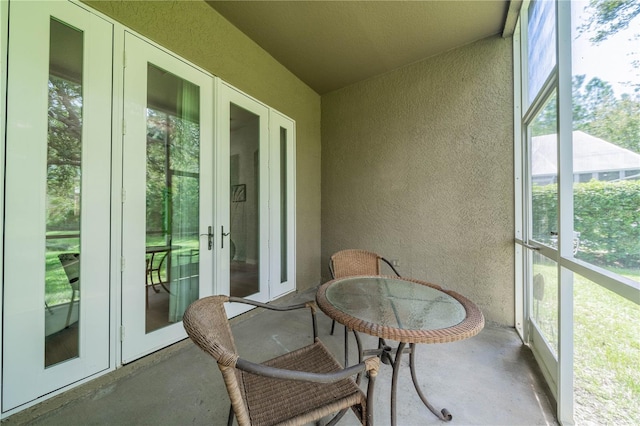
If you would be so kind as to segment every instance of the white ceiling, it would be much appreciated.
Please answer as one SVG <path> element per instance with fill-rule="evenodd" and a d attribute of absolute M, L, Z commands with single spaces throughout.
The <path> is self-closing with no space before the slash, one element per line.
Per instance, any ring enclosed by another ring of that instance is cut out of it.
<path fill-rule="evenodd" d="M 227 1 L 207 0 L 207 3 L 258 44 L 320 95 L 423 59 L 505 31 L 510 0 L 348 1 Z"/>

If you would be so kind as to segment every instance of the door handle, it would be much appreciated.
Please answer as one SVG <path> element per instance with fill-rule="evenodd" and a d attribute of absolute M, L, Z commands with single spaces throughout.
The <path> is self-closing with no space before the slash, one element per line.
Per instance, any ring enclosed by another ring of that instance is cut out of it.
<path fill-rule="evenodd" d="M 212 250 L 213 244 L 213 238 L 214 236 L 212 230 L 212 226 L 208 226 L 208 233 L 204 234 L 200 234 L 200 236 L 207 236 L 208 238 L 208 250 Z"/>
<path fill-rule="evenodd" d="M 221 241 L 221 247 L 223 250 L 224 246 L 224 237 L 230 235 L 230 233 L 225 233 L 224 230 L 224 226 L 221 226 L 221 236 L 222 234 Z"/>

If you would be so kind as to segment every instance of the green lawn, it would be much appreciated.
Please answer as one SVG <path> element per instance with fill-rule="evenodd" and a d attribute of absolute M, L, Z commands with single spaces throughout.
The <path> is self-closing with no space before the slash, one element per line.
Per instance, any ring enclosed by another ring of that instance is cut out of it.
<path fill-rule="evenodd" d="M 619 424 L 623 425 L 640 424 L 640 373 L 640 334 L 637 329 L 640 324 L 640 306 L 576 274 L 574 274 L 574 364 L 575 418 L 576 424 Z M 537 323 L 553 348 L 557 348 L 557 270 L 553 264 L 536 264 L 534 272 L 543 274 L 545 278 L 545 291 L 544 298 L 540 303 Z M 615 271 L 621 274 L 637 280 L 637 275 L 626 274 L 630 271 Z"/>
<path fill-rule="evenodd" d="M 58 238 L 47 240 L 47 248 L 45 258 L 46 265 L 45 266 L 46 279 L 45 292 L 45 301 L 49 307 L 63 303 L 69 303 L 72 292 L 68 279 L 57 255 L 65 253 L 79 252 L 79 238 Z"/>
<path fill-rule="evenodd" d="M 588 280 L 576 275 L 574 282 L 574 342 L 575 406 L 576 424 L 595 423 L 630 425 L 640 424 L 640 344 L 640 336 L 638 329 L 640 322 L 640 306 Z"/>
<path fill-rule="evenodd" d="M 79 242 L 79 238 L 60 238 L 47 240 L 47 249 L 45 257 L 46 267 L 45 302 L 50 307 L 60 304 L 69 303 L 72 293 L 68 279 L 57 256 L 62 253 L 80 252 Z M 193 237 L 178 239 L 172 243 L 180 248 L 172 251 L 173 257 L 173 265 L 178 263 L 197 262 L 197 258 L 190 254 L 197 252 L 199 243 L 198 239 Z M 165 245 L 163 237 L 150 237 L 147 241 L 147 246 L 160 246 Z M 162 273 L 163 280 L 166 277 L 166 271 Z"/>

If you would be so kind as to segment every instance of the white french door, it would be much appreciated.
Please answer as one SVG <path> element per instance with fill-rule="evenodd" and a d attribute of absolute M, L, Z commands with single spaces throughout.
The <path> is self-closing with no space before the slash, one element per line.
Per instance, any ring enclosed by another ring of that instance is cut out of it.
<path fill-rule="evenodd" d="M 213 91 L 213 78 L 160 49 L 129 33 L 125 33 L 124 104 L 123 168 L 123 231 L 122 244 L 123 262 L 122 285 L 122 361 L 126 363 L 186 337 L 182 324 L 183 311 L 194 300 L 212 294 L 213 286 Z"/>
<path fill-rule="evenodd" d="M 219 237 L 216 242 L 218 266 L 217 270 L 218 284 L 217 293 L 249 298 L 264 302 L 269 301 L 269 212 L 268 208 L 269 194 L 269 111 L 267 107 L 222 82 L 218 92 L 218 115 L 219 119 L 217 155 L 217 189 L 216 210 L 218 214 L 217 231 Z M 228 315 L 234 316 L 248 309 L 235 305 L 229 306 Z"/>
<path fill-rule="evenodd" d="M 11 2 L 8 69 L 5 206 L 2 407 L 6 411 L 109 368 L 109 310 L 110 186 L 112 62 L 112 24 L 69 2 Z"/>

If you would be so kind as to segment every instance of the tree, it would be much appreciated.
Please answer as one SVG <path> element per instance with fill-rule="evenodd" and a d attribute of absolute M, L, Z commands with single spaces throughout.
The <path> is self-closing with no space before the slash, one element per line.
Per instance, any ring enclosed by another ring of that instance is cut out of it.
<path fill-rule="evenodd" d="M 606 40 L 610 36 L 621 30 L 628 28 L 629 24 L 636 16 L 640 15 L 640 3 L 636 0 L 590 0 L 588 8 L 591 9 L 588 20 L 582 28 L 582 31 L 594 30 L 595 34 L 590 40 L 596 43 Z"/>
<path fill-rule="evenodd" d="M 555 90 L 553 94 L 539 113 L 536 118 L 531 124 L 530 128 L 531 136 L 533 137 L 557 133 L 557 98 Z"/>
<path fill-rule="evenodd" d="M 47 230 L 79 230 L 79 222 L 81 203 L 80 197 L 82 136 L 82 108 L 83 102 L 81 85 L 55 76 L 50 76 L 49 89 L 47 167 L 47 195 L 48 199 L 47 216 Z"/>
<path fill-rule="evenodd" d="M 573 77 L 573 130 L 580 130 L 640 154 L 640 95 L 623 94 L 619 99 L 615 97 L 612 87 L 609 83 L 597 77 L 593 78 L 585 85 L 585 75 L 578 75 Z M 531 124 L 530 129 L 532 137 L 557 133 L 557 108 L 555 91 Z"/>
<path fill-rule="evenodd" d="M 589 81 L 583 89 L 584 76 L 576 76 L 573 80 L 573 121 L 575 130 L 580 130 L 640 154 L 640 96 L 625 94 L 618 99 L 614 95 L 610 84 L 596 77 Z"/>

